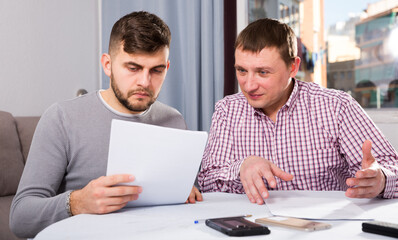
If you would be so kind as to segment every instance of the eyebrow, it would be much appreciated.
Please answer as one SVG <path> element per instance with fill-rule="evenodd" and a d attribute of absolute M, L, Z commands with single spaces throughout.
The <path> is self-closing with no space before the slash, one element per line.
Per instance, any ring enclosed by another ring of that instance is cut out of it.
<path fill-rule="evenodd" d="M 131 66 L 132 65 L 138 68 L 143 68 L 143 66 L 134 62 L 130 61 L 128 62 L 127 62 L 123 65 L 127 66 Z M 166 65 L 165 64 L 162 64 L 155 66 L 150 69 L 159 68 L 166 68 Z"/>
<path fill-rule="evenodd" d="M 266 70 L 271 70 L 274 68 L 270 67 L 259 67 L 254 69 L 257 71 Z"/>
<path fill-rule="evenodd" d="M 266 70 L 272 70 L 273 68 L 268 66 L 265 66 L 261 67 L 257 67 L 256 66 L 255 71 L 260 71 L 265 69 Z M 234 66 L 235 70 L 237 68 L 247 69 L 246 68 L 236 64 Z"/>

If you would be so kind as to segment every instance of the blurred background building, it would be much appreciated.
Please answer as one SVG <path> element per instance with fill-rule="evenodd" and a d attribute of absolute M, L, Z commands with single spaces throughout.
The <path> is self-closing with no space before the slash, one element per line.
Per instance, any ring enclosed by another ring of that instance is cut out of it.
<path fill-rule="evenodd" d="M 330 26 L 327 32 L 327 50 L 328 54 L 327 75 L 327 87 L 334 88 L 348 92 L 365 108 L 385 108 L 398 107 L 398 87 L 397 89 L 398 75 L 397 61 L 398 53 L 398 20 L 397 16 L 398 8 L 398 0 L 382 0 L 369 4 L 360 14 L 351 16 L 344 22 L 340 22 Z"/>
<path fill-rule="evenodd" d="M 351 94 L 354 92 L 355 86 L 355 61 L 360 59 L 360 49 L 356 46 L 355 37 L 355 26 L 360 20 L 360 16 L 353 15 L 345 22 L 340 22 L 330 26 L 327 32 L 327 87 L 333 88 L 347 92 Z"/>
<path fill-rule="evenodd" d="M 397 16 L 398 8 L 398 0 L 383 0 L 369 5 L 365 12 L 365 17 L 355 26 L 355 40 L 357 45 L 360 49 L 361 54 L 361 58 L 355 61 L 355 98 L 365 107 L 379 108 L 384 107 L 398 107 L 397 91 L 398 71 L 396 59 L 398 51 L 398 20 Z"/>

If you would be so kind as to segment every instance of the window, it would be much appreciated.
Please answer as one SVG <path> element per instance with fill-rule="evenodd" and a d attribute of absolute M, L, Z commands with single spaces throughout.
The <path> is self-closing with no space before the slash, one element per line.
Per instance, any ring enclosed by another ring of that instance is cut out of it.
<path fill-rule="evenodd" d="M 345 72 L 340 72 L 340 78 L 338 79 L 342 80 L 345 80 Z"/>
<path fill-rule="evenodd" d="M 347 79 L 349 82 L 352 78 L 353 72 L 352 71 L 348 71 L 347 74 Z"/>

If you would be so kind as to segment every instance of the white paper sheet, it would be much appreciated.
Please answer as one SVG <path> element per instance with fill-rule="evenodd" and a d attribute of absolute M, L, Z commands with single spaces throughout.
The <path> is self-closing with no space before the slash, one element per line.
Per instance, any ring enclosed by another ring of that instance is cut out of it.
<path fill-rule="evenodd" d="M 192 188 L 198 171 L 207 139 L 207 133 L 203 132 L 183 130 L 162 127 L 151 125 L 119 120 L 113 120 L 112 123 L 109 152 L 108 160 L 107 175 L 122 174 L 126 173 L 134 175 L 136 180 L 129 185 L 135 185 L 142 186 L 143 191 L 139 196 L 138 200 L 129 202 L 128 207 L 159 205 L 184 203 L 187 199 Z"/>
<path fill-rule="evenodd" d="M 266 200 L 266 204 L 270 211 L 274 215 L 279 215 L 303 218 L 326 219 L 334 220 L 343 219 L 368 219 L 369 217 L 366 213 L 356 202 L 360 202 L 362 200 L 356 200 L 350 199 L 345 196 L 343 191 L 336 192 L 326 191 L 312 192 L 312 195 L 308 195 L 306 191 L 270 191 L 270 197 Z M 292 194 L 295 197 L 291 197 Z M 362 201 L 368 201 L 367 199 Z"/>

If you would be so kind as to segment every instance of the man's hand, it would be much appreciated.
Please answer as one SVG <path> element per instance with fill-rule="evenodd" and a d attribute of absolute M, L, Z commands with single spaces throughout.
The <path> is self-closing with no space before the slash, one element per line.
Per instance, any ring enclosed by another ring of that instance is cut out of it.
<path fill-rule="evenodd" d="M 70 203 L 71 211 L 73 215 L 85 213 L 97 214 L 101 214 L 113 212 L 122 208 L 130 201 L 137 199 L 142 190 L 141 186 L 114 186 L 121 183 L 126 183 L 134 181 L 134 176 L 126 174 L 119 174 L 121 175 L 103 176 L 91 181 L 82 189 L 71 192 Z"/>
<path fill-rule="evenodd" d="M 345 194 L 347 197 L 356 198 L 373 198 L 377 196 L 384 191 L 386 179 L 384 174 L 381 169 L 379 165 L 371 153 L 371 149 L 372 143 L 368 140 L 366 140 L 363 145 L 362 149 L 363 153 L 362 165 L 362 169 L 356 172 L 355 178 L 348 178 L 345 183 L 350 187 Z"/>
<path fill-rule="evenodd" d="M 285 181 L 290 181 L 293 179 L 293 175 L 283 171 L 271 162 L 263 158 L 255 156 L 251 156 L 246 158 L 242 164 L 240 170 L 240 178 L 247 196 L 252 203 L 262 204 L 265 202 L 262 200 L 268 198 L 269 195 L 263 180 L 263 176 L 266 179 L 270 187 L 275 188 L 276 184 L 275 176 Z"/>
<path fill-rule="evenodd" d="M 195 201 L 202 201 L 203 199 L 201 194 L 199 190 L 195 187 L 193 187 L 189 196 L 186 202 L 184 203 L 195 203 Z"/>

